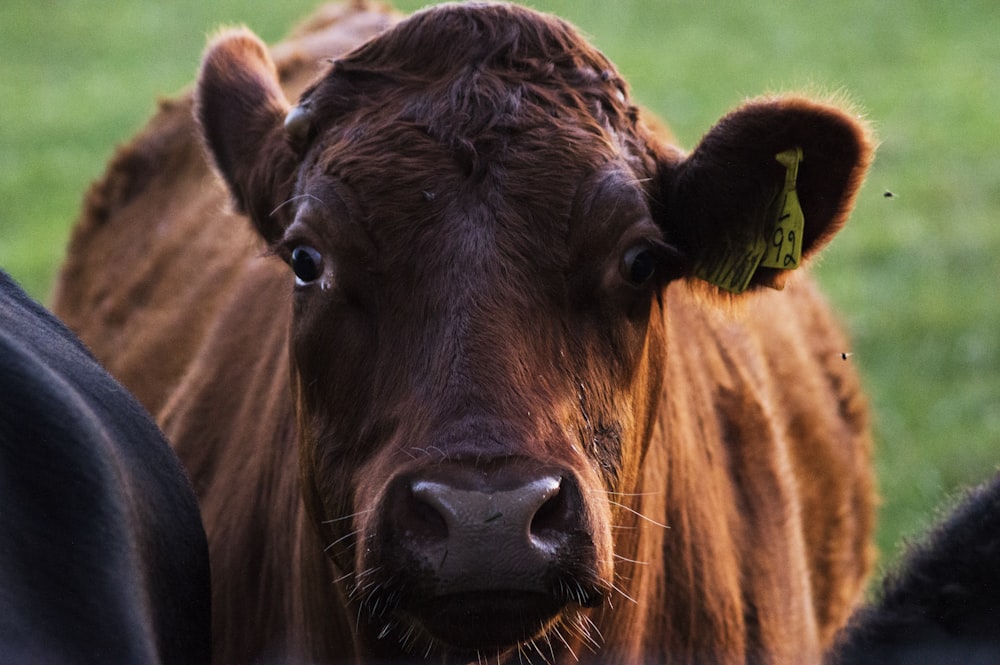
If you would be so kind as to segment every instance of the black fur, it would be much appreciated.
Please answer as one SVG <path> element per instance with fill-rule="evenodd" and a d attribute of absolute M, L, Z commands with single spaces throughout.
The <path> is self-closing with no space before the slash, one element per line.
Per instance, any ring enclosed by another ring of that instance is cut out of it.
<path fill-rule="evenodd" d="M 166 440 L 141 406 L 99 366 L 75 335 L 29 297 L 0 270 L 0 661 L 14 663 L 206 663 L 210 656 L 210 591 L 206 540 L 193 493 Z"/>
<path fill-rule="evenodd" d="M 887 577 L 877 598 L 854 615 L 828 659 L 829 665 L 890 665 L 898 663 L 934 665 L 949 663 L 972 665 L 1000 664 L 1000 478 L 999 474 L 993 481 L 970 491 L 958 507 L 921 542 L 911 547 L 899 568 Z"/>

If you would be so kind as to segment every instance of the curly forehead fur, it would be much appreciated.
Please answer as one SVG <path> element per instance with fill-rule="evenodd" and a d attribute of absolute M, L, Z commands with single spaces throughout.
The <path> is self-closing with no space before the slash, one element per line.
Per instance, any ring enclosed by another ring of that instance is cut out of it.
<path fill-rule="evenodd" d="M 572 26 L 557 18 L 512 5 L 471 3 L 432 8 L 417 14 L 333 65 L 332 71 L 302 97 L 313 108 L 317 122 L 313 135 L 330 123 L 342 124 L 354 111 L 369 114 L 375 107 L 386 126 L 416 128 L 457 153 L 474 171 L 484 158 L 502 158 L 512 144 L 522 145 L 527 140 L 542 144 L 600 144 L 619 134 L 632 134 L 638 112 L 627 102 L 627 87 L 610 62 L 582 38 Z"/>

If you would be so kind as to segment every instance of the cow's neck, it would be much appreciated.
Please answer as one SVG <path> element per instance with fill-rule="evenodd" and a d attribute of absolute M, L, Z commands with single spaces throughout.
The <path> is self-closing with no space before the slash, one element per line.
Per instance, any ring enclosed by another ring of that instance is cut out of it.
<path fill-rule="evenodd" d="M 746 359 L 754 354 L 734 351 L 742 327 L 729 316 L 696 306 L 693 295 L 679 288 L 671 290 L 668 302 L 666 381 L 657 424 L 644 467 L 642 511 L 649 519 L 638 525 L 643 535 L 639 559 L 663 562 L 662 575 L 652 571 L 644 577 L 639 606 L 657 612 L 640 623 L 649 631 L 644 657 L 656 662 L 697 662 L 700 654 L 713 653 L 717 662 L 744 662 L 748 653 L 765 654 L 776 662 L 793 662 L 815 650 L 817 637 L 810 601 L 808 571 L 794 486 L 787 471 L 787 444 L 782 433 L 767 430 L 776 426 L 768 411 L 771 398 Z M 766 551 L 767 565 L 761 566 L 761 553 Z M 778 619 L 765 624 L 763 617 Z"/>

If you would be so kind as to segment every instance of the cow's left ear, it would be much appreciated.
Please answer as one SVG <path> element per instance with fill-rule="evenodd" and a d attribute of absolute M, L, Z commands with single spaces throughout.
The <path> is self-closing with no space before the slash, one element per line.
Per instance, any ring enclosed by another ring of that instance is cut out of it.
<path fill-rule="evenodd" d="M 195 92 L 195 116 L 209 157 L 226 183 L 238 209 L 249 216 L 257 229 L 267 242 L 273 243 L 282 236 L 285 224 L 276 213 L 286 209 L 282 205 L 291 194 L 299 160 L 286 135 L 285 123 L 290 113 L 290 107 L 279 84 L 276 68 L 264 43 L 246 28 L 224 30 L 209 44 L 204 56 Z"/>
<path fill-rule="evenodd" d="M 694 151 L 684 159 L 664 157 L 659 163 L 662 226 L 669 242 L 690 259 L 694 276 L 735 294 L 757 286 L 781 287 L 790 271 L 824 246 L 845 223 L 874 151 L 865 122 L 835 107 L 798 97 L 780 97 L 753 100 L 726 116 L 707 133 Z"/>

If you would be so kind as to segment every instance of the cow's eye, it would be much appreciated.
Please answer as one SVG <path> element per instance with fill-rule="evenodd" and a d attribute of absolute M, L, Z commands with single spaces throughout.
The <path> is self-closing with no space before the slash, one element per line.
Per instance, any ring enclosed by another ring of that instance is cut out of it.
<path fill-rule="evenodd" d="M 313 282 L 322 275 L 323 265 L 322 255 L 315 248 L 305 245 L 301 245 L 294 248 L 291 254 L 289 263 L 299 283 L 306 284 Z"/>
<path fill-rule="evenodd" d="M 622 268 L 625 278 L 632 284 L 636 286 L 643 286 L 655 275 L 657 262 L 655 252 L 647 245 L 638 245 L 628 250 L 624 255 Z"/>

